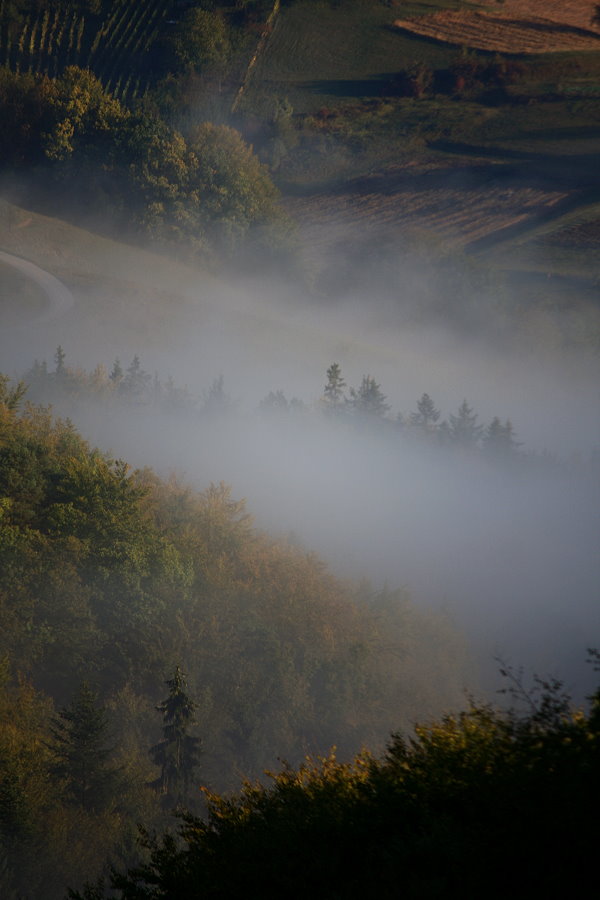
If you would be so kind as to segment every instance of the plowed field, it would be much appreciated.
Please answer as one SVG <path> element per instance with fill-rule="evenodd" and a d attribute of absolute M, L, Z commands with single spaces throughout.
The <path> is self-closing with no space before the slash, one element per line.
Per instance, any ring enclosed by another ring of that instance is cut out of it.
<path fill-rule="evenodd" d="M 428 233 L 435 236 L 447 247 L 463 247 L 511 226 L 525 224 L 549 213 L 555 205 L 569 195 L 564 191 L 539 188 L 526 185 L 487 182 L 485 175 L 471 178 L 467 172 L 462 179 L 454 179 L 454 185 L 444 185 L 426 175 L 406 178 L 388 174 L 365 179 L 342 193 L 325 193 L 307 198 L 286 200 L 286 208 L 297 222 L 305 253 L 318 267 L 318 260 L 335 248 L 342 248 L 346 242 L 354 243 L 357 239 L 372 240 L 389 235 L 390 231 Z"/>
<path fill-rule="evenodd" d="M 478 10 L 439 11 L 425 16 L 395 20 L 394 25 L 400 30 L 455 45 L 490 51 L 512 53 L 543 53 L 570 50 L 600 50 L 600 27 L 591 24 L 596 3 L 586 0 L 504 0 L 503 4 L 487 2 Z"/>

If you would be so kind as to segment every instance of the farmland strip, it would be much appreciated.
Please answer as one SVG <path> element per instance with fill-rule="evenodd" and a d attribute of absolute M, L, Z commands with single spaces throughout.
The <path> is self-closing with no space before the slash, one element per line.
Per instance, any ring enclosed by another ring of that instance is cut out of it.
<path fill-rule="evenodd" d="M 457 46 L 465 46 L 484 50 L 511 53 L 543 53 L 564 50 L 592 50 L 600 48 L 600 35 L 590 29 L 586 29 L 541 17 L 513 18 L 470 10 L 436 12 L 416 19 L 396 19 L 393 26 L 401 31 Z"/>

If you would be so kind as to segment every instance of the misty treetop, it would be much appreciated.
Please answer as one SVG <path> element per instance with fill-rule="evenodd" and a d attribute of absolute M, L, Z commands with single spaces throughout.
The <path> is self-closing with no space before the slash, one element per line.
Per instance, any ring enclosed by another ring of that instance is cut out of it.
<path fill-rule="evenodd" d="M 443 452 L 453 451 L 468 457 L 477 455 L 491 462 L 534 462 L 534 455 L 523 453 L 511 420 L 495 416 L 486 426 L 464 398 L 455 412 L 442 420 L 442 414 L 429 394 L 424 392 L 416 402 L 416 409 L 406 414 L 394 414 L 382 387 L 372 375 L 364 375 L 357 388 L 347 386 L 339 363 L 333 363 L 327 370 L 321 397 L 312 404 L 296 396 L 288 398 L 281 389 L 272 390 L 257 403 L 256 411 L 273 424 L 282 423 L 292 414 L 307 424 L 324 419 L 332 428 L 345 428 L 351 441 L 353 430 L 364 434 L 383 435 L 395 440 L 414 443 Z M 239 407 L 226 388 L 223 374 L 215 378 L 207 389 L 194 391 L 176 385 L 171 375 L 165 381 L 145 370 L 138 354 L 124 367 L 119 359 L 115 359 L 110 370 L 100 364 L 91 372 L 67 365 L 64 350 L 60 346 L 56 351 L 53 370 L 44 362 L 36 362 L 23 376 L 23 383 L 28 386 L 31 398 L 38 402 L 52 404 L 64 414 L 74 418 L 93 400 L 105 406 L 145 409 L 199 421 L 234 416 L 240 413 Z"/>

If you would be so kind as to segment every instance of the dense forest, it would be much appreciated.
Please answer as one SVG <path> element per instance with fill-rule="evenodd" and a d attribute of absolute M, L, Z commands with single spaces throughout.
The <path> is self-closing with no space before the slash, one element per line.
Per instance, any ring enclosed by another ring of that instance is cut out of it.
<path fill-rule="evenodd" d="M 560 896 L 593 892 L 596 882 L 595 851 L 597 832 L 599 697 L 596 691 L 588 713 L 572 710 L 559 682 L 538 682 L 526 688 L 521 673 L 503 669 L 515 705 L 504 713 L 489 705 L 471 703 L 469 710 L 417 728 L 414 738 L 394 734 L 382 759 L 364 752 L 349 763 L 340 763 L 333 753 L 317 760 L 309 759 L 298 769 L 285 766 L 266 787 L 248 782 L 240 793 L 231 797 L 207 794 L 208 820 L 184 813 L 178 835 L 168 834 L 159 840 L 145 832 L 142 837 L 149 857 L 143 865 L 126 873 L 113 870 L 108 894 L 103 881 L 73 898 L 162 898 L 263 896 L 303 898 L 307 896 L 357 898 L 367 896 L 416 898 Z"/>
<path fill-rule="evenodd" d="M 463 642 L 445 617 L 416 610 L 406 592 L 339 581 L 314 554 L 256 531 L 241 502 L 221 483 L 198 493 L 175 480 L 164 482 L 149 470 L 135 472 L 88 446 L 68 421 L 53 420 L 47 410 L 26 403 L 21 387 L 3 378 L 0 411 L 0 482 L 2 489 L 0 531 L 0 656 L 4 659 L 2 761 L 3 896 L 60 897 L 66 883 L 74 885 L 102 870 L 106 859 L 134 862 L 136 821 L 153 828 L 177 802 L 200 808 L 199 784 L 218 790 L 236 785 L 241 777 L 256 778 L 280 756 L 297 765 L 306 753 L 324 753 L 334 744 L 345 759 L 365 745 L 378 746 L 392 728 L 459 702 L 466 673 Z M 161 781 L 161 725 L 172 743 L 166 682 L 175 683 L 195 706 L 194 716 L 184 720 L 185 736 L 201 740 L 199 763 L 182 788 Z"/>
<path fill-rule="evenodd" d="M 412 731 L 413 724 L 464 704 L 463 689 L 471 679 L 463 640 L 444 615 L 413 606 L 408 591 L 340 581 L 319 558 L 289 539 L 262 534 L 223 482 L 198 493 L 174 477 L 165 481 L 149 469 L 135 470 L 86 444 L 71 422 L 28 400 L 28 386 L 3 378 L 0 411 L 0 617 L 3 719 L 0 823 L 3 837 L 2 896 L 62 897 L 67 885 L 99 898 L 111 882 L 116 897 L 188 897 L 201 888 L 209 896 L 239 896 L 238 876 L 268 897 L 284 889 L 296 897 L 327 883 L 327 895 L 358 896 L 373 882 L 382 896 L 392 896 L 401 860 L 408 869 L 407 896 L 447 896 L 461 878 L 480 828 L 495 836 L 477 845 L 478 865 L 469 867 L 468 890 L 480 891 L 487 870 L 532 829 L 530 877 L 543 881 L 542 858 L 549 841 L 564 845 L 563 878 L 594 814 L 581 806 L 597 778 L 597 715 L 575 713 L 556 683 L 538 684 L 531 694 L 512 671 L 505 671 L 515 698 L 527 705 L 525 716 L 473 703 L 467 712 Z M 322 396 L 315 410 L 274 390 L 258 404 L 255 415 L 275 425 L 315 417 L 349 441 L 366 433 L 519 473 L 551 463 L 520 449 L 509 420 L 494 419 L 485 429 L 466 402 L 445 421 L 426 393 L 411 414 L 393 419 L 380 385 L 368 375 L 357 389 L 347 387 L 337 363 L 328 368 Z M 150 376 L 138 360 L 89 373 L 70 368 L 60 346 L 51 369 L 39 362 L 28 371 L 32 396 L 76 409 L 96 404 L 159 416 L 192 418 L 207 429 L 234 408 L 220 378 L 201 396 Z M 384 757 L 354 755 L 367 745 L 375 754 L 392 730 L 398 732 Z M 173 810 L 183 817 L 181 839 L 171 836 Z M 275 771 L 286 765 L 270 786 L 260 782 L 265 770 Z M 562 821 L 578 824 L 566 843 Z M 552 784 L 553 807 L 539 805 Z M 412 831 L 429 835 L 425 845 L 414 843 Z M 500 811 L 491 808 L 500 793 L 506 799 Z M 229 793 L 246 779 L 242 795 Z M 151 835 L 165 831 L 164 844 Z"/>

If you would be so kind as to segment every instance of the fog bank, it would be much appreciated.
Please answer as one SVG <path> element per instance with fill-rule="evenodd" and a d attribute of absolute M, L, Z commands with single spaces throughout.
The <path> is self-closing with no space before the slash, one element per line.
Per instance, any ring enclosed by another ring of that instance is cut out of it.
<path fill-rule="evenodd" d="M 245 497 L 259 527 L 290 535 L 325 558 L 337 574 L 408 587 L 417 603 L 445 608 L 470 637 L 488 683 L 497 684 L 495 656 L 564 678 L 580 698 L 589 682 L 584 649 L 599 642 L 598 478 L 590 459 L 600 442 L 597 390 L 598 359 L 575 353 L 499 349 L 485 338 L 435 326 L 394 324 L 384 310 L 378 319 L 376 302 L 327 305 L 284 294 L 284 285 L 206 283 L 199 277 L 185 288 L 185 301 L 160 311 L 111 302 L 108 319 L 99 308 L 80 305 L 59 320 L 3 331 L 0 340 L 3 370 L 18 375 L 36 358 L 51 361 L 58 343 L 65 348 L 69 366 L 109 365 L 118 356 L 125 368 L 136 353 L 147 372 L 168 375 L 200 396 L 220 374 L 234 407 L 230 416 L 159 416 L 156 411 L 81 406 L 65 409 L 92 442 L 137 466 L 152 465 L 163 475 L 174 472 L 200 490 L 211 481 L 227 481 L 237 498 Z M 391 407 L 390 418 L 413 411 L 422 392 L 429 393 L 445 418 L 466 398 L 485 426 L 495 415 L 512 421 L 524 450 L 558 453 L 563 463 L 501 469 L 480 458 L 438 452 L 389 430 L 385 438 L 348 427 L 332 428 L 319 410 L 327 366 L 338 361 L 347 384 L 356 388 L 366 373 L 377 379 Z M 274 418 L 256 414 L 257 406 L 270 390 L 301 399 L 308 410 Z"/>

